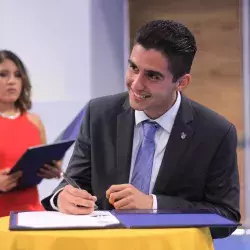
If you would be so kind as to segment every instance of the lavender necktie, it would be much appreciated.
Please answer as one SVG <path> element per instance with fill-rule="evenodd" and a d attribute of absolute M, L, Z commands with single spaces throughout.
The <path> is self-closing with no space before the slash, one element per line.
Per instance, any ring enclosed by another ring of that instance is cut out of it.
<path fill-rule="evenodd" d="M 134 186 L 139 190 L 147 194 L 149 194 L 150 183 L 152 171 L 154 157 L 155 149 L 155 141 L 154 143 L 155 134 L 160 125 L 155 122 L 145 121 L 142 123 L 144 135 L 142 142 L 138 151 L 136 159 L 132 176 L 131 183 Z"/>

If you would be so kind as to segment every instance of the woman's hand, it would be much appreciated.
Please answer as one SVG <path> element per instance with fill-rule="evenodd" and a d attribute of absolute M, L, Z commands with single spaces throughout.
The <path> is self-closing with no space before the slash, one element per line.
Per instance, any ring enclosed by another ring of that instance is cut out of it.
<path fill-rule="evenodd" d="M 61 176 L 62 165 L 62 161 L 53 161 L 52 165 L 45 164 L 42 168 L 41 167 L 38 173 L 38 177 L 39 176 L 43 178 L 49 179 L 56 178 L 60 178 Z"/>
<path fill-rule="evenodd" d="M 5 169 L 0 171 L 0 191 L 5 192 L 9 191 L 15 187 L 17 186 L 19 178 L 21 177 L 22 173 L 19 171 L 9 175 L 10 169 Z"/>

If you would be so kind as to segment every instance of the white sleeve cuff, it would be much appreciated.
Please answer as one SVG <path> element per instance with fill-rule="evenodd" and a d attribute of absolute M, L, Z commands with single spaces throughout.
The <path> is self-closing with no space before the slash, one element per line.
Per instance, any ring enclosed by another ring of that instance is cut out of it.
<path fill-rule="evenodd" d="M 157 200 L 156 195 L 152 194 L 151 195 L 153 199 L 153 203 L 152 208 L 153 210 L 157 210 Z"/>
<path fill-rule="evenodd" d="M 55 204 L 54 199 L 57 194 L 65 188 L 62 188 L 60 189 L 56 192 L 54 194 L 50 199 L 50 204 L 53 209 L 57 211 L 58 211 L 58 208 Z"/>

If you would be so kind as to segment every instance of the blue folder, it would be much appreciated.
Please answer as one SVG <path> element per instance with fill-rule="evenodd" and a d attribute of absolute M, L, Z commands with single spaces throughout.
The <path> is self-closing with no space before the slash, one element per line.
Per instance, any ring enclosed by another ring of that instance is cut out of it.
<path fill-rule="evenodd" d="M 204 211 L 182 211 L 184 212 L 176 211 L 162 211 L 158 210 L 155 211 L 151 210 L 150 212 L 141 210 L 134 211 L 119 210 L 112 212 L 120 222 L 128 228 L 178 228 L 201 227 L 236 227 L 242 224 L 231 220 L 230 220 L 217 214 L 211 213 Z"/>
<path fill-rule="evenodd" d="M 236 227 L 242 224 L 232 221 L 217 214 L 201 212 L 202 213 L 182 213 L 161 211 L 147 212 L 130 212 L 126 213 L 126 210 L 120 211 L 115 210 L 110 212 L 119 220 L 120 224 L 112 225 L 105 227 L 101 227 L 101 229 L 110 228 L 127 228 L 134 229 L 139 228 L 143 229 L 152 228 L 192 228 L 211 227 L 209 228 L 218 227 Z M 98 229 L 97 227 L 93 228 L 85 227 L 84 226 L 80 227 L 54 228 L 56 227 L 44 228 L 36 228 L 22 227 L 17 225 L 18 217 L 18 212 L 11 212 L 10 216 L 9 229 L 14 231 L 19 230 L 64 230 L 87 229 Z"/>
<path fill-rule="evenodd" d="M 51 164 L 53 160 L 61 160 L 69 148 L 74 142 L 74 140 L 66 140 L 68 141 L 63 141 L 51 144 L 41 145 L 29 148 L 16 163 L 15 166 L 11 169 L 10 173 L 13 173 L 17 171 L 22 171 L 22 176 L 19 181 L 18 187 L 14 189 L 22 189 L 34 186 L 41 182 L 42 178 L 37 175 L 39 169 L 46 164 Z"/>

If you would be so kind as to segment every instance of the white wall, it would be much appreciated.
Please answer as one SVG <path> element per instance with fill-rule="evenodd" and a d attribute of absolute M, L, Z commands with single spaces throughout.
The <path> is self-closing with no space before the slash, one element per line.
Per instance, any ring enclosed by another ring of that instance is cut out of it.
<path fill-rule="evenodd" d="M 119 92 L 124 90 L 124 69 L 128 51 L 124 49 L 128 43 L 127 30 L 123 31 L 127 26 L 127 0 L 63 0 L 59 1 L 51 0 L 0 0 L 1 13 L 0 18 L 0 49 L 8 49 L 18 54 L 27 66 L 31 78 L 33 89 L 33 111 L 40 115 L 46 127 L 48 142 L 52 142 L 74 117 L 90 98 Z M 43 181 L 39 188 L 41 198 L 47 196 L 57 184 L 57 180 Z M 72 148 L 68 153 L 64 162 L 65 169 L 72 151 Z"/>
<path fill-rule="evenodd" d="M 92 48 L 91 61 L 91 79 L 92 83 L 91 88 L 91 96 L 99 96 L 109 94 L 113 91 L 115 93 L 124 89 L 124 70 L 127 66 L 128 54 L 128 48 L 129 42 L 128 37 L 128 5 L 126 0 L 92 0 L 91 13 L 91 44 Z"/>

